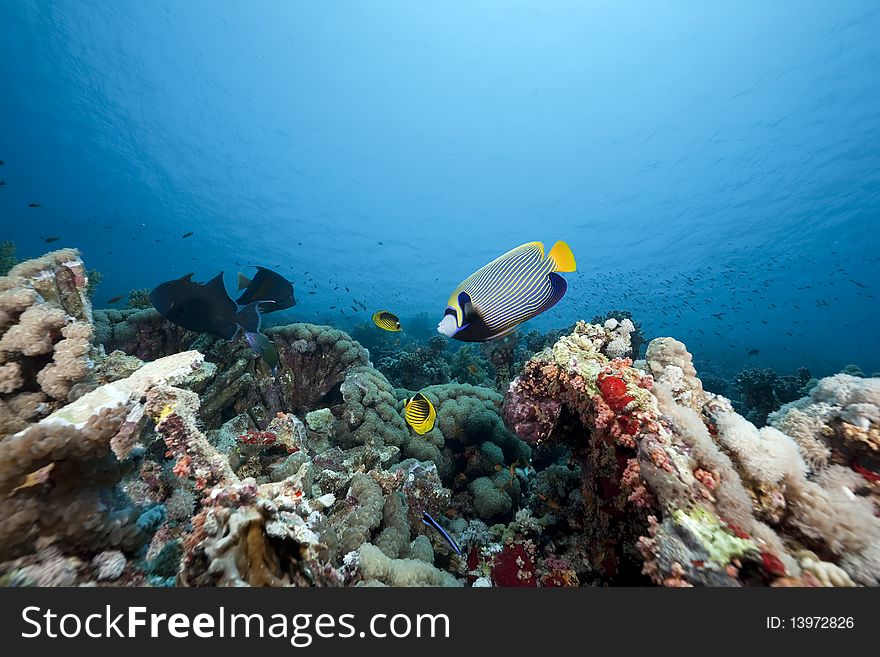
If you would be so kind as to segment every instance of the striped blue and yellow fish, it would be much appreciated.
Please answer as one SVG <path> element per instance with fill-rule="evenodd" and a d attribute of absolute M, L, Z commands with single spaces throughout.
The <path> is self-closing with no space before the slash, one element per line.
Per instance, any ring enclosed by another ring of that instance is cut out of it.
<path fill-rule="evenodd" d="M 412 397 L 407 399 L 404 404 L 404 418 L 406 422 L 417 434 L 422 435 L 430 431 L 434 426 L 436 418 L 436 412 L 432 403 L 420 392 Z"/>
<path fill-rule="evenodd" d="M 444 316 L 438 327 L 438 332 L 452 338 L 468 342 L 483 342 L 504 336 L 514 330 L 517 326 L 554 306 L 564 295 L 567 289 L 566 280 L 556 272 L 573 272 L 576 268 L 575 258 L 569 246 L 564 241 L 558 241 L 546 256 L 542 242 L 531 242 L 515 248 L 481 268 L 457 286 L 450 296 Z"/>
<path fill-rule="evenodd" d="M 372 320 L 375 325 L 380 328 L 387 331 L 396 332 L 401 331 L 402 327 L 399 318 L 394 314 L 384 310 L 376 311 L 372 316 Z"/>

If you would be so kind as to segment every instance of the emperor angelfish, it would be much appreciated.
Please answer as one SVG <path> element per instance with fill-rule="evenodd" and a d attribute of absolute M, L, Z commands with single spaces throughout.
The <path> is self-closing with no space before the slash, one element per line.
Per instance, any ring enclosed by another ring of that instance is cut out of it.
<path fill-rule="evenodd" d="M 404 418 L 406 422 L 417 434 L 422 435 L 433 429 L 436 418 L 436 412 L 432 403 L 420 392 L 405 401 L 404 406 Z"/>
<path fill-rule="evenodd" d="M 569 246 L 564 241 L 557 241 L 545 258 L 544 245 L 540 242 L 529 242 L 513 249 L 478 270 L 458 285 L 449 298 L 443 319 L 438 326 L 438 332 L 448 337 L 467 342 L 483 342 L 501 337 L 511 332 L 520 324 L 551 308 L 563 297 L 567 289 L 567 282 L 556 272 L 572 272 L 576 270 L 575 258 Z"/>
<path fill-rule="evenodd" d="M 372 316 L 372 320 L 375 325 L 380 328 L 387 331 L 394 332 L 402 331 L 402 327 L 399 319 L 395 314 L 383 310 L 375 312 Z"/>

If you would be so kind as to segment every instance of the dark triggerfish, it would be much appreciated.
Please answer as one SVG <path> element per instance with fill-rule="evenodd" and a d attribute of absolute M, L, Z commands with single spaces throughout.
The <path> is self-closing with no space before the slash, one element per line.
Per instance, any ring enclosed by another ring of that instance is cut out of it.
<path fill-rule="evenodd" d="M 556 272 L 573 272 L 576 268 L 575 258 L 569 246 L 564 241 L 557 241 L 545 258 L 544 245 L 540 242 L 531 242 L 515 248 L 481 268 L 457 286 L 449 298 L 443 319 L 438 326 L 438 332 L 461 341 L 482 342 L 501 337 L 513 331 L 517 326 L 554 306 L 564 296 L 568 283 Z"/>
<path fill-rule="evenodd" d="M 191 281 L 192 273 L 186 275 L 181 278 L 162 283 L 150 292 L 150 298 L 153 305 L 160 314 L 174 324 L 193 331 L 208 333 L 230 340 L 234 338 L 240 327 L 246 332 L 257 333 L 260 327 L 259 302 L 255 301 L 239 309 L 235 302 L 229 297 L 223 282 L 223 273 L 221 272 L 207 283 L 202 284 Z"/>
<path fill-rule="evenodd" d="M 251 280 L 242 273 L 238 273 L 238 290 L 245 290 L 237 300 L 238 305 L 246 305 L 255 301 L 266 302 L 274 302 L 265 304 L 259 309 L 264 313 L 268 313 L 286 309 L 294 306 L 296 302 L 292 283 L 278 273 L 263 267 L 257 266 L 257 272 Z"/>

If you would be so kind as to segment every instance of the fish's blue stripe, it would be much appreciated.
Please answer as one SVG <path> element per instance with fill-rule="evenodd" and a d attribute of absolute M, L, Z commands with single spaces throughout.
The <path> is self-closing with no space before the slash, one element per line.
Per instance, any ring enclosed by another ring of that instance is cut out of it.
<path fill-rule="evenodd" d="M 458 555 L 462 554 L 461 549 L 454 539 L 448 534 L 444 528 L 437 523 L 429 513 L 423 511 L 423 522 L 437 530 L 444 538 Z"/>

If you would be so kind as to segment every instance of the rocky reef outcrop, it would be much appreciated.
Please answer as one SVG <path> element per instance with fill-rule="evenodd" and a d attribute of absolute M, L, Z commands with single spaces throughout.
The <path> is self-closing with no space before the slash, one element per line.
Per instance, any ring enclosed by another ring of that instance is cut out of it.
<path fill-rule="evenodd" d="M 615 584 L 876 586 L 880 577 L 878 482 L 879 380 L 842 374 L 819 381 L 806 397 L 783 406 L 760 429 L 737 413 L 726 398 L 705 391 L 686 346 L 671 337 L 651 340 L 644 360 L 632 362 L 633 339 L 642 340 L 635 324 L 622 314 L 546 336 L 534 334 L 446 357 L 439 341 L 410 351 L 379 371 L 361 343 L 336 328 L 296 322 L 266 330 L 281 358 L 274 374 L 242 339 L 229 342 L 175 328 L 152 310 L 91 311 L 86 277 L 78 252 L 65 250 L 17 264 L 0 281 L 0 560 L 0 582 L 13 585 L 288 586 L 567 586 Z M 419 436 L 404 421 L 403 404 L 416 390 L 395 386 L 394 377 L 413 382 L 423 361 L 436 365 L 418 388 L 437 409 L 435 427 Z M 422 520 L 426 512 L 446 529 L 456 547 Z"/>

